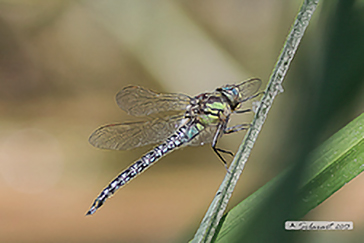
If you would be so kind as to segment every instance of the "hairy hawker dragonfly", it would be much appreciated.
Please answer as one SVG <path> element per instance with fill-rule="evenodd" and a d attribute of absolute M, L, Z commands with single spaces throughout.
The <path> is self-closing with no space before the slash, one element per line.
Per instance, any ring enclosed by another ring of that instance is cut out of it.
<path fill-rule="evenodd" d="M 227 85 L 217 88 L 214 92 L 203 93 L 193 97 L 182 94 L 169 94 L 159 93 L 137 86 L 128 86 L 122 89 L 116 96 L 117 105 L 129 114 L 135 116 L 150 116 L 142 122 L 112 124 L 106 125 L 99 128 L 90 136 L 89 141 L 93 146 L 104 149 L 127 150 L 149 144 L 160 143 L 158 145 L 123 171 L 103 189 L 90 208 L 86 215 L 90 215 L 103 205 L 105 201 L 119 189 L 145 170 L 166 154 L 178 148 L 185 146 L 198 146 L 210 143 L 214 151 L 226 166 L 226 162 L 220 153 L 233 153 L 216 147 L 217 141 L 222 135 L 237 132 L 248 128 L 250 124 L 243 124 L 227 127 L 231 114 L 251 111 L 251 109 L 241 110 L 241 103 L 256 97 L 261 83 L 260 79 L 253 78 L 239 84 Z"/>

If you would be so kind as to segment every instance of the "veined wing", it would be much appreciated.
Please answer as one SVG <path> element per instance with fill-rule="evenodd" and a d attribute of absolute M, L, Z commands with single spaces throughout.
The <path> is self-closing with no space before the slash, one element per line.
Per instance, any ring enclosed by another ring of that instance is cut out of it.
<path fill-rule="evenodd" d="M 93 146 L 104 149 L 127 150 L 153 143 L 158 143 L 165 140 L 182 125 L 184 117 L 183 115 L 175 115 L 161 118 L 154 118 L 146 121 L 129 123 L 111 124 L 101 127 L 94 131 L 94 133 L 90 136 L 89 141 Z"/>
<path fill-rule="evenodd" d="M 146 116 L 155 113 L 169 111 L 177 111 L 184 110 L 189 103 L 191 98 L 189 96 L 182 94 L 177 94 L 169 93 L 171 94 L 158 93 L 148 89 L 138 86 L 127 86 L 120 91 L 116 96 L 116 99 L 118 106 L 129 114 L 135 116 Z"/>
<path fill-rule="evenodd" d="M 248 80 L 236 85 L 239 89 L 240 94 L 242 95 L 243 101 L 248 98 L 255 94 L 257 92 L 261 85 L 261 80 L 257 78 L 253 78 L 253 79 Z"/>

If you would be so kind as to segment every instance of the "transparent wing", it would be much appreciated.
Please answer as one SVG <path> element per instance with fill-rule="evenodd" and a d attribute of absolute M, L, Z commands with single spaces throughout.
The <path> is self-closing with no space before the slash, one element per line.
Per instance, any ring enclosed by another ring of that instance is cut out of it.
<path fill-rule="evenodd" d="M 243 82 L 240 84 L 236 85 L 239 89 L 239 91 L 242 96 L 243 100 L 244 100 L 250 97 L 256 93 L 260 87 L 262 82 L 261 81 L 261 80 L 257 78 L 254 78 Z"/>
<path fill-rule="evenodd" d="M 168 94 L 158 93 L 148 89 L 142 87 L 136 86 L 127 86 L 120 91 L 116 96 L 116 99 L 118 106 L 129 114 L 135 116 L 146 116 L 155 113 L 169 111 L 177 111 L 184 110 L 189 103 L 191 98 L 189 96 L 182 94 Z"/>
<path fill-rule="evenodd" d="M 99 128 L 90 136 L 89 141 L 93 146 L 104 149 L 123 150 L 127 150 L 142 146 L 149 144 L 162 142 L 170 136 L 181 124 L 184 117 L 183 115 L 176 115 L 174 116 L 169 116 L 162 118 L 154 118 L 146 121 L 130 123 L 110 124 Z"/>
<path fill-rule="evenodd" d="M 210 125 L 200 132 L 200 134 L 199 134 L 186 145 L 190 146 L 201 146 L 205 144 L 212 143 L 217 127 L 217 125 Z"/>

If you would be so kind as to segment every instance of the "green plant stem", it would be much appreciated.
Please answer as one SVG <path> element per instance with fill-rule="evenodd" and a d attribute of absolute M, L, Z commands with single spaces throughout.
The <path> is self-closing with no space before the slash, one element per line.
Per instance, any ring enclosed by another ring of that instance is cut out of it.
<path fill-rule="evenodd" d="M 259 107 L 256 113 L 251 126 L 238 150 L 227 173 L 210 206 L 202 221 L 198 230 L 192 242 L 196 243 L 205 242 L 211 242 L 220 220 L 223 215 L 236 184 L 242 172 L 255 142 L 274 100 L 275 96 L 279 93 L 283 91 L 282 84 L 284 78 L 301 40 L 318 3 L 318 0 L 305 0 L 302 5 L 284 45 L 278 60 L 272 73 L 266 90 L 263 96 Z"/>

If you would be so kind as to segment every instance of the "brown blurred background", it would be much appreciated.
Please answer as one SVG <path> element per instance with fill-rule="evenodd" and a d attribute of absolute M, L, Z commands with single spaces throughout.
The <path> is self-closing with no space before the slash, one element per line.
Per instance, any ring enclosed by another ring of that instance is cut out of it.
<path fill-rule="evenodd" d="M 0 0 L 0 242 L 184 242 L 191 239 L 226 172 L 209 146 L 184 148 L 167 156 L 115 195 L 93 217 L 84 216 L 96 196 L 111 179 L 151 147 L 140 148 L 130 151 L 103 151 L 89 145 L 87 139 L 94 129 L 106 123 L 137 120 L 118 109 L 114 99 L 118 90 L 129 84 L 140 85 L 162 92 L 178 92 L 195 95 L 228 83 L 235 83 L 250 77 L 262 78 L 264 88 L 291 25 L 302 1 L 276 0 L 238 0 L 218 1 L 174 0 L 137 1 L 15 0 Z M 288 165 L 281 163 L 287 150 L 293 113 L 304 100 L 300 95 L 299 85 L 294 84 L 306 66 L 300 66 L 300 60 L 310 59 L 307 50 L 315 51 L 321 40 L 318 29 L 325 13 L 323 6 L 317 10 L 295 59 L 284 84 L 285 92 L 278 96 L 229 205 L 229 209 L 263 185 Z M 364 177 L 359 176 L 310 213 L 306 218 L 312 220 L 354 220 L 355 231 L 335 234 L 321 233 L 311 237 L 317 242 L 339 242 L 343 239 L 356 239 L 364 227 L 363 187 Z M 364 100 L 362 95 L 357 95 L 348 112 L 339 114 L 335 120 L 322 134 L 323 141 L 362 112 Z M 245 134 L 241 133 L 224 137 L 219 145 L 235 152 Z M 234 122 L 248 122 L 252 115 L 241 115 Z"/>

